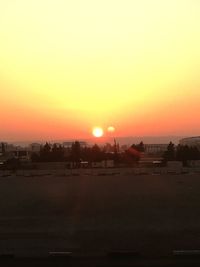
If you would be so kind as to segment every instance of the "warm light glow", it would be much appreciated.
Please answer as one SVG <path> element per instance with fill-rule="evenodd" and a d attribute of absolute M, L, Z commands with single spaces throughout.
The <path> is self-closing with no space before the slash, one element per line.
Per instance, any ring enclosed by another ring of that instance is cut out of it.
<path fill-rule="evenodd" d="M 93 125 L 100 125 L 106 129 L 106 134 L 111 135 L 111 131 L 106 128 L 112 126 L 116 127 L 115 136 L 162 135 L 200 135 L 200 118 L 200 77 L 199 73 L 200 59 L 200 0 L 71 0 L 0 0 L 0 141 L 13 139 L 18 140 L 59 139 L 90 138 Z"/>
<path fill-rule="evenodd" d="M 98 138 L 103 136 L 104 132 L 102 128 L 98 127 L 95 127 L 93 130 L 93 135 Z"/>
<path fill-rule="evenodd" d="M 113 126 L 109 126 L 107 130 L 110 134 L 111 133 L 115 132 L 115 128 Z"/>

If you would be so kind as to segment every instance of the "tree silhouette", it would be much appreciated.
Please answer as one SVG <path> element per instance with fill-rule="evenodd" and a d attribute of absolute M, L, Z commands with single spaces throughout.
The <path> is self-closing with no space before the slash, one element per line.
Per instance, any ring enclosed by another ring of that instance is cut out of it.
<path fill-rule="evenodd" d="M 187 165 L 187 161 L 192 160 L 199 160 L 200 158 L 200 152 L 197 147 L 194 146 L 190 147 L 186 145 L 178 145 L 177 149 L 176 158 L 177 160 L 182 161 L 185 166 Z"/>
<path fill-rule="evenodd" d="M 56 162 L 63 161 L 65 160 L 64 155 L 64 149 L 61 145 L 53 144 L 53 146 L 47 142 L 46 143 L 46 144 L 40 148 L 40 152 L 39 154 L 35 153 L 33 153 L 31 157 L 32 159 L 32 161 L 52 162 Z"/>
<path fill-rule="evenodd" d="M 140 152 L 144 152 L 145 150 L 143 141 L 141 141 L 137 146 L 138 151 Z"/>
<path fill-rule="evenodd" d="M 92 147 L 91 151 L 92 161 L 94 162 L 103 160 L 105 157 L 104 158 L 104 153 L 105 152 L 101 151 L 100 147 L 96 144 Z"/>
<path fill-rule="evenodd" d="M 199 147 L 193 146 L 183 145 L 179 144 L 175 150 L 175 146 L 174 145 L 171 141 L 170 144 L 168 146 L 167 150 L 164 154 L 163 156 L 165 161 L 175 160 L 180 161 L 182 161 L 184 166 L 187 166 L 188 161 L 193 160 L 199 160 L 200 158 L 200 152 L 198 148 Z"/>
<path fill-rule="evenodd" d="M 52 160 L 55 161 L 63 161 L 64 159 L 64 150 L 62 146 L 61 145 L 57 146 L 57 144 L 54 144 L 52 148 Z"/>
<path fill-rule="evenodd" d="M 5 155 L 6 151 L 5 145 L 2 141 L 1 146 L 2 150 L 2 154 Z"/>
<path fill-rule="evenodd" d="M 196 146 L 194 146 L 190 148 L 190 156 L 191 160 L 199 160 L 200 158 L 200 152 Z"/>
<path fill-rule="evenodd" d="M 41 146 L 40 155 L 40 160 L 43 161 L 51 161 L 51 147 L 49 143 L 47 141 L 46 143 L 42 148 Z"/>
<path fill-rule="evenodd" d="M 184 166 L 188 165 L 187 164 L 187 160 L 191 159 L 190 158 L 190 149 L 187 145 L 181 146 L 183 145 L 178 145 L 177 149 L 176 158 L 177 160 L 182 161 Z"/>
<path fill-rule="evenodd" d="M 74 166 L 77 167 L 78 167 L 81 159 L 81 147 L 79 142 L 77 141 L 76 141 L 72 144 L 71 151 L 71 155 L 70 157 L 72 161 Z"/>
<path fill-rule="evenodd" d="M 165 161 L 174 161 L 176 159 L 176 155 L 175 146 L 172 142 L 170 142 L 167 148 L 167 151 L 165 151 L 163 157 Z"/>
<path fill-rule="evenodd" d="M 92 152 L 90 147 L 85 147 L 81 149 L 81 159 L 84 161 L 92 162 Z"/>

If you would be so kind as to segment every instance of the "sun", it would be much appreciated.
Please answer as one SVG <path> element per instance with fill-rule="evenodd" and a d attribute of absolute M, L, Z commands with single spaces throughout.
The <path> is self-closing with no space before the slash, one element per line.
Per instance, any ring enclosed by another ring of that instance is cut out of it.
<path fill-rule="evenodd" d="M 94 129 L 93 127 L 93 132 L 92 132 L 94 136 L 98 138 L 103 136 L 104 132 L 102 128 L 100 127 L 95 127 Z"/>

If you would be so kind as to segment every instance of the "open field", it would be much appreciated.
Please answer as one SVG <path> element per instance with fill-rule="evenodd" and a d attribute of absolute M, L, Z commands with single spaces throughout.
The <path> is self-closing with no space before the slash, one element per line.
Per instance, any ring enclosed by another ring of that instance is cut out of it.
<path fill-rule="evenodd" d="M 93 175 L 71 176 L 57 176 L 51 175 L 39 177 L 39 176 L 22 177 L 14 175 L 0 178 L 0 253 L 11 252 L 37 255 L 46 251 L 59 250 L 88 251 L 103 251 L 111 249 L 132 249 L 140 251 L 146 255 L 169 255 L 175 249 L 200 249 L 200 174 L 164 175 L 133 175 L 129 174 L 119 175 L 105 175 L 97 176 Z"/>

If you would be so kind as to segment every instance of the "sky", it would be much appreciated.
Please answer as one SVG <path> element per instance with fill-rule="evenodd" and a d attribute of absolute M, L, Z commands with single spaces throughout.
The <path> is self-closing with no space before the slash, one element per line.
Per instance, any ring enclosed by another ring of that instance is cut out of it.
<path fill-rule="evenodd" d="M 91 138 L 92 127 L 99 126 L 105 129 L 110 126 L 114 126 L 116 136 L 200 135 L 200 126 L 199 122 L 200 112 L 199 104 L 200 100 L 200 77 L 199 73 L 200 65 L 200 1 L 196 0 L 75 0 L 0 0 L 0 132 L 0 140 L 62 139 L 71 138 Z"/>

